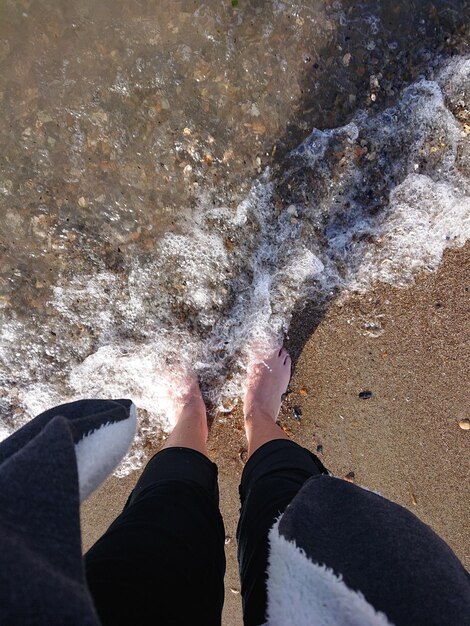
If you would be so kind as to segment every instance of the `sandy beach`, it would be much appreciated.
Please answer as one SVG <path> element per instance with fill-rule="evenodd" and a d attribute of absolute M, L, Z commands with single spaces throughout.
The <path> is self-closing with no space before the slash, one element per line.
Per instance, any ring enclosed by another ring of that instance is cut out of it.
<path fill-rule="evenodd" d="M 458 426 L 461 420 L 470 418 L 468 398 L 470 339 L 470 247 L 468 243 L 464 248 L 447 251 L 437 273 L 420 276 L 410 288 L 395 288 L 379 285 L 362 295 L 354 295 L 333 304 L 303 347 L 296 363 L 288 394 L 281 411 L 281 424 L 296 442 L 316 452 L 332 473 L 377 491 L 411 510 L 446 540 L 468 569 L 470 565 L 470 539 L 467 522 L 470 518 L 469 471 L 470 432 Z M 237 486 L 242 471 L 245 445 L 241 414 L 236 411 L 229 415 L 217 416 L 212 425 L 209 442 L 211 457 L 218 464 L 222 512 L 225 519 L 227 567 L 223 626 L 238 626 L 242 623 L 235 536 L 239 505 Z M 83 546 L 85 550 L 96 540 L 120 511 L 139 474 L 135 473 L 123 479 L 111 478 L 82 506 Z M 301 329 L 289 338 L 293 353 L 303 342 Z M 365 391 L 373 392 L 370 398 L 362 399 L 358 395 Z"/>

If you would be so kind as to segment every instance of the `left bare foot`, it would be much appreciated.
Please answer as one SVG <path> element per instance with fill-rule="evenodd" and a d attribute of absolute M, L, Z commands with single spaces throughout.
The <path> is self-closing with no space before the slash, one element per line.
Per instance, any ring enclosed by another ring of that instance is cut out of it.
<path fill-rule="evenodd" d="M 175 426 L 179 421 L 188 419 L 202 422 L 207 427 L 206 407 L 203 399 L 197 377 L 192 373 L 183 378 L 181 386 L 172 396 L 173 404 L 173 414 L 170 419 Z"/>
<path fill-rule="evenodd" d="M 193 373 L 177 372 L 173 370 L 169 396 L 169 404 L 167 413 L 170 421 L 174 427 L 164 444 L 162 448 L 180 447 L 193 449 L 200 452 L 208 457 L 207 447 L 208 427 L 205 404 L 203 400 L 197 378 Z"/>

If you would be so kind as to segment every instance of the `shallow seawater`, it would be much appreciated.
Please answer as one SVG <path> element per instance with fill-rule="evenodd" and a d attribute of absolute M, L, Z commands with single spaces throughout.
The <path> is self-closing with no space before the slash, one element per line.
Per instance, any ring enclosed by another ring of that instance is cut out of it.
<path fill-rule="evenodd" d="M 145 443 L 159 430 L 168 428 L 169 395 L 177 372 L 191 365 L 199 373 L 206 398 L 218 410 L 230 410 L 240 397 L 246 361 L 259 345 L 277 341 L 288 332 L 291 318 L 307 300 L 323 308 L 334 298 L 378 281 L 407 286 L 419 272 L 436 270 L 446 247 L 463 245 L 470 235 L 470 60 L 467 42 L 470 9 L 467 1 L 394 3 L 300 2 L 168 2 L 68 2 L 6 1 L 0 5 L 0 195 L 1 434 L 6 435 L 43 408 L 78 397 L 133 397 L 142 413 L 138 440 L 120 472 L 125 472 L 142 462 Z"/>

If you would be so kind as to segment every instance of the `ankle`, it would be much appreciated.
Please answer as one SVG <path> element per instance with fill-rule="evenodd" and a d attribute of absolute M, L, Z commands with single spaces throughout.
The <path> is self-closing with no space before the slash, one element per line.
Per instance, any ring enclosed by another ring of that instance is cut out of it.
<path fill-rule="evenodd" d="M 255 451 L 264 444 L 274 440 L 284 439 L 289 441 L 289 438 L 279 425 L 274 422 L 272 418 L 262 418 L 251 424 L 245 424 L 245 429 L 248 446 L 248 458 L 250 458 Z"/>
<path fill-rule="evenodd" d="M 194 420 L 202 421 L 207 420 L 206 413 L 206 408 L 202 398 L 198 398 L 193 396 L 190 396 L 181 403 L 179 409 L 179 419 L 186 418 L 184 419 L 191 418 Z"/>
<path fill-rule="evenodd" d="M 277 418 L 272 416 L 269 412 L 260 407 L 261 408 L 253 408 L 246 412 L 244 417 L 245 431 L 252 431 L 253 429 L 264 428 L 271 425 L 275 424 Z"/>
<path fill-rule="evenodd" d="M 193 407 L 184 407 L 179 416 L 176 424 L 185 424 L 185 425 L 199 428 L 203 430 L 207 430 L 208 426 L 207 417 L 205 412 L 195 411 Z"/>
<path fill-rule="evenodd" d="M 264 398 L 256 397 L 247 397 L 244 406 L 244 415 L 245 421 L 249 420 L 268 419 L 272 421 L 276 421 L 280 409 L 274 410 L 270 402 L 264 400 Z"/>

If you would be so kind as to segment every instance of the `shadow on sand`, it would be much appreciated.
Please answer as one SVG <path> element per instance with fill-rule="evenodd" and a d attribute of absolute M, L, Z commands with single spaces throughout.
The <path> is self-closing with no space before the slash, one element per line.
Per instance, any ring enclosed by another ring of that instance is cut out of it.
<path fill-rule="evenodd" d="M 343 126 L 349 122 L 360 108 L 375 115 L 395 104 L 403 89 L 421 75 L 431 79 L 443 61 L 457 54 L 467 54 L 469 48 L 465 40 L 470 18 L 470 5 L 467 0 L 437 1 L 416 0 L 409 3 L 398 3 L 393 0 L 383 0 L 379 3 L 367 0 L 345 8 L 346 18 L 332 35 L 328 45 L 317 51 L 312 41 L 312 54 L 301 82 L 303 98 L 297 103 L 284 135 L 275 143 L 272 177 L 276 191 L 275 195 L 284 206 L 299 203 L 314 205 L 322 190 L 322 174 L 309 167 L 292 151 L 302 143 L 316 127 L 321 130 Z M 351 227 L 351 220 L 363 221 L 364 216 L 378 214 L 387 204 L 390 191 L 404 179 L 406 171 L 398 172 L 396 177 L 383 176 L 377 164 L 364 173 L 370 179 L 355 200 L 363 209 L 352 213 L 347 203 L 334 219 Z M 294 367 L 306 342 L 323 318 L 336 294 L 332 293 L 319 300 L 307 300 L 297 308 L 291 320 L 287 345 L 293 358 Z M 338 161 L 342 158 L 341 150 L 339 154 L 332 154 L 331 159 Z"/>

